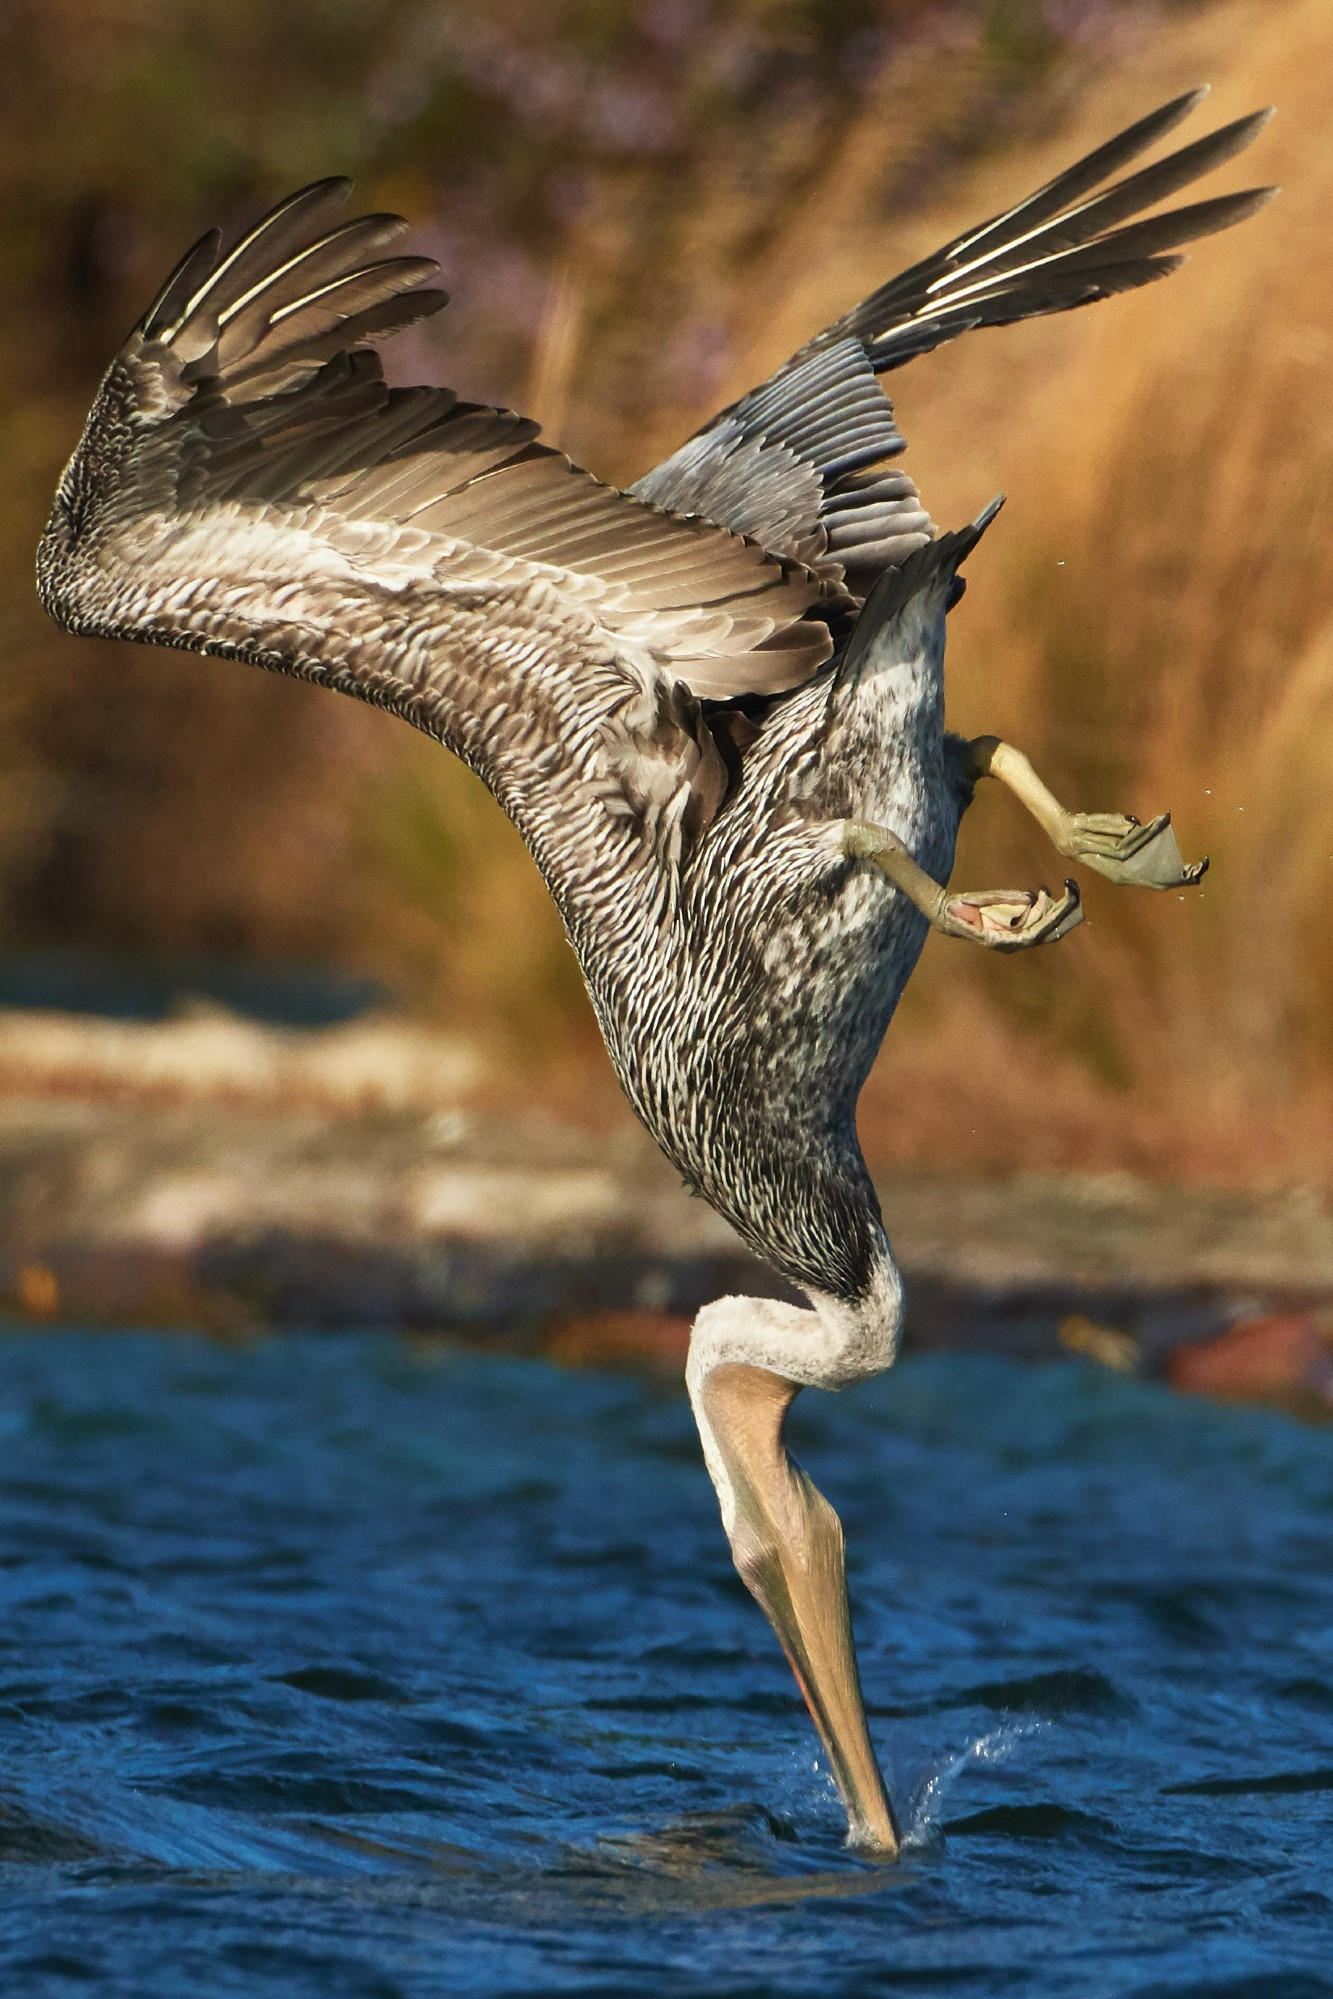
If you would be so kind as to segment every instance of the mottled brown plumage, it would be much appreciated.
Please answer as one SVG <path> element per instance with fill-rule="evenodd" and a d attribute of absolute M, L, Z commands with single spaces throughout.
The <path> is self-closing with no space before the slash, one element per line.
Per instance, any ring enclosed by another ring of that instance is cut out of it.
<path fill-rule="evenodd" d="M 1065 813 L 1019 754 L 990 738 L 963 746 L 943 730 L 944 625 L 960 562 L 985 526 L 937 539 L 913 481 L 890 463 L 905 447 L 878 375 L 969 328 L 1067 309 L 1143 284 L 1177 267 L 1175 245 L 1242 219 L 1266 197 L 1256 190 L 1133 220 L 1247 144 L 1263 118 L 1243 120 L 1108 187 L 1106 182 L 1196 105 L 1195 92 L 1147 118 L 1010 210 L 878 289 L 624 495 L 576 468 L 514 412 L 464 404 L 446 389 L 388 389 L 369 344 L 443 305 L 429 260 L 388 254 L 405 225 L 390 215 L 338 221 L 348 183 L 330 179 L 290 197 L 224 257 L 215 231 L 191 249 L 110 368 L 60 487 L 38 557 L 42 601 L 66 628 L 245 660 L 378 702 L 434 736 L 481 775 L 526 840 L 562 912 L 621 1083 L 677 1168 L 815 1307 L 725 1299 L 699 1315 L 688 1383 L 737 1563 L 786 1644 L 842 1786 L 854 1838 L 888 1854 L 898 1837 L 865 1729 L 850 1642 L 837 1520 L 781 1450 L 781 1417 L 799 1385 L 844 1386 L 893 1359 L 902 1293 L 855 1134 L 855 1101 L 929 926 L 1002 950 L 1058 939 L 1079 919 L 1078 893 L 947 892 L 957 826 L 978 775 L 999 775 L 1069 854 L 1118 879 L 1159 887 L 1190 883 L 1167 822 Z"/>

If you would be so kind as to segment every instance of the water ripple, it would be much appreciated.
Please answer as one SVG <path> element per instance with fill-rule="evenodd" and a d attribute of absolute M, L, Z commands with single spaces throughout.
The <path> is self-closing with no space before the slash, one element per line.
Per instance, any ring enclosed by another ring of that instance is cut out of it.
<path fill-rule="evenodd" d="M 966 1355 L 910 1361 L 867 1391 L 796 1406 L 794 1444 L 847 1517 L 871 1722 L 905 1816 L 905 1860 L 883 1869 L 845 1850 L 837 1803 L 779 1651 L 731 1569 L 682 1398 L 629 1381 L 357 1339 L 291 1339 L 226 1349 L 187 1339 L 54 1333 L 0 1337 L 0 1990 L 29 1998 L 179 1999 L 181 1990 L 258 1999 L 394 1999 L 559 1993 L 854 1999 L 894 1991 L 1070 1999 L 1313 1999 L 1328 1992 L 1326 1854 L 1333 1825 L 1333 1474 L 1326 1435 L 1258 1412 L 1208 1410 L 1075 1365 L 1030 1370 Z"/>

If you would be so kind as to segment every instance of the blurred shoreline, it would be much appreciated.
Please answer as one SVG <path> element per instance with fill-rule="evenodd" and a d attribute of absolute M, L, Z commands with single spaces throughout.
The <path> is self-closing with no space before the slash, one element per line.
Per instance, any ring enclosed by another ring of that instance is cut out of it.
<path fill-rule="evenodd" d="M 0 1309 L 13 1322 L 190 1328 L 229 1338 L 293 1328 L 382 1328 L 566 1360 L 679 1372 L 692 1315 L 707 1298 L 735 1289 L 783 1296 L 783 1287 L 704 1204 L 690 1197 L 630 1117 L 594 1128 L 537 1108 L 489 1101 L 485 1061 L 463 1041 L 372 1016 L 318 1030 L 270 1027 L 204 1006 L 168 1022 L 129 1022 L 50 1012 L 0 1011 Z M 1112 1365 L 1169 1374 L 1175 1353 L 1267 1315 L 1319 1314 L 1333 1306 L 1333 1211 L 1318 1193 L 1297 1187 L 1245 1190 L 1164 1184 L 1124 1173 L 983 1175 L 898 1168 L 878 1175 L 886 1222 L 908 1285 L 908 1346 L 974 1346 L 1040 1359 L 1070 1348 Z"/>

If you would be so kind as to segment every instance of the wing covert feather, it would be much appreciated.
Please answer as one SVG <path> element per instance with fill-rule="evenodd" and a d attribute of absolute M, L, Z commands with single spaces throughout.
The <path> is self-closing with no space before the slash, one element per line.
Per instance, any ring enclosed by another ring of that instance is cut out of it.
<path fill-rule="evenodd" d="M 1178 246 L 1235 224 L 1262 206 L 1274 190 L 1249 189 L 1134 220 L 1244 150 L 1272 115 L 1264 110 L 1239 119 L 1121 179 L 1112 179 L 1199 106 L 1207 90 L 1195 90 L 1173 100 L 1121 132 L 1002 214 L 972 229 L 883 285 L 828 326 L 762 385 L 722 412 L 630 491 L 674 511 L 698 511 L 844 582 L 853 597 L 862 601 L 884 569 L 895 569 L 936 533 L 912 480 L 902 471 L 885 469 L 906 447 L 877 376 L 973 328 L 1067 310 L 1149 283 L 1179 267 Z"/>
<path fill-rule="evenodd" d="M 651 844 L 663 813 L 641 806 L 672 777 L 670 825 L 698 833 L 720 804 L 717 761 L 698 698 L 775 693 L 809 678 L 833 650 L 821 603 L 838 597 L 806 569 L 721 526 L 672 515 L 602 484 L 538 440 L 537 425 L 508 410 L 463 403 L 449 389 L 390 389 L 365 341 L 440 309 L 429 259 L 382 256 L 405 225 L 381 214 L 331 226 L 348 184 L 331 180 L 291 196 L 223 257 L 214 232 L 187 254 L 112 365 L 64 477 L 39 555 L 39 584 L 48 609 L 70 629 L 219 653 L 325 683 L 395 709 L 463 755 L 498 791 L 559 762 L 604 789 L 608 772 L 629 774 L 622 795 Z"/>

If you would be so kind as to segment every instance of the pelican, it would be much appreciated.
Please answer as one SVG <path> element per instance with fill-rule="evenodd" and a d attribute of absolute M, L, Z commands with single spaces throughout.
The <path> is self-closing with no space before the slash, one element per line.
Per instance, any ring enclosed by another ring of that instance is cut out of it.
<path fill-rule="evenodd" d="M 703 1307 L 692 1328 L 686 1383 L 735 1565 L 781 1640 L 825 1749 L 857 1850 L 892 1859 L 902 1837 L 868 1734 L 855 1657 L 839 1518 L 784 1448 L 784 1420 L 800 1388 L 842 1389 L 890 1366 L 899 1346 L 904 1294 L 854 1128 L 857 1097 L 929 930 L 1004 953 L 1062 940 L 1082 918 L 1078 892 L 948 888 L 959 821 L 983 775 L 1007 786 L 1065 856 L 1121 883 L 1164 889 L 1196 883 L 1206 863 L 1184 866 L 1168 816 L 1067 811 L 1013 745 L 946 734 L 943 715 L 944 618 L 963 588 L 959 571 L 999 503 L 957 533 L 937 533 L 898 457 L 906 447 L 878 377 L 967 330 L 1072 309 L 1174 271 L 1180 245 L 1248 217 L 1273 190 L 1251 189 L 1144 215 L 1249 144 L 1269 114 L 1255 113 L 1116 179 L 1201 101 L 1196 90 L 1145 117 L 998 217 L 955 239 L 854 306 L 625 493 L 598 481 L 539 439 L 534 422 L 433 387 L 387 387 L 373 343 L 444 306 L 430 259 L 387 253 L 407 224 L 392 214 L 337 220 L 350 183 L 328 178 L 285 199 L 225 254 L 215 230 L 190 249 L 111 364 L 60 484 L 37 557 L 41 600 L 65 629 L 246 661 L 382 705 L 437 739 L 481 777 L 523 837 L 561 913 L 618 1078 L 636 1112 L 679 1173 L 810 1305 L 728 1296 Z"/>

